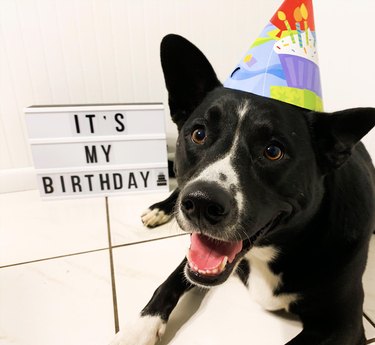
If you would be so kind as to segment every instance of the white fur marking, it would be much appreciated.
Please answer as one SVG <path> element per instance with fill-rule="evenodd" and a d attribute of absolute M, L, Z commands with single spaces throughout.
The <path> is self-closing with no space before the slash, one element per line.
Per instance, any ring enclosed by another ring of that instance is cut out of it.
<path fill-rule="evenodd" d="M 250 266 L 250 273 L 248 286 L 251 297 L 267 310 L 274 311 L 284 309 L 288 310 L 290 304 L 298 299 L 298 294 L 282 294 L 275 296 L 274 292 L 282 283 L 282 275 L 276 275 L 269 269 L 269 263 L 276 259 L 278 253 L 277 249 L 271 246 L 265 247 L 254 247 L 246 254 L 246 258 L 249 260 Z"/>
<path fill-rule="evenodd" d="M 197 180 L 201 180 L 213 182 L 219 182 L 221 186 L 232 194 L 230 191 L 231 185 L 239 186 L 239 179 L 237 174 L 233 168 L 231 164 L 231 155 L 230 153 L 223 158 L 213 163 L 209 166 L 192 182 L 196 182 Z M 240 213 L 243 208 L 243 197 L 242 193 L 238 192 L 235 197 Z M 220 181 L 220 174 L 226 175 L 227 179 L 224 181 Z"/>
<path fill-rule="evenodd" d="M 242 121 L 241 120 L 248 110 L 249 103 L 245 101 L 238 107 L 237 111 L 239 119 L 238 123 L 234 137 L 234 141 L 228 153 L 223 158 L 216 161 L 210 165 L 205 169 L 194 179 L 187 184 L 189 185 L 198 181 L 220 182 L 220 185 L 225 189 L 232 194 L 231 186 L 239 187 L 240 185 L 238 175 L 231 163 L 232 158 L 236 155 L 239 137 L 239 132 L 241 128 Z M 240 215 L 244 206 L 244 202 L 242 192 L 238 191 L 235 196 Z M 220 175 L 223 174 L 227 177 L 225 181 L 220 181 Z M 182 214 L 179 219 L 184 219 Z"/>
<path fill-rule="evenodd" d="M 149 227 L 153 227 L 164 224 L 165 223 L 169 221 L 172 216 L 170 215 L 165 214 L 165 212 L 157 208 L 156 208 L 152 210 L 149 209 L 144 212 L 141 217 L 142 221 L 144 225 Z"/>
<path fill-rule="evenodd" d="M 164 333 L 166 328 L 166 324 L 160 317 L 156 316 L 145 316 L 139 318 L 132 326 L 124 327 L 121 331 L 117 333 L 115 337 L 109 345 L 155 345 L 159 341 L 161 337 Z"/>
<path fill-rule="evenodd" d="M 238 108 L 238 112 L 240 120 L 242 119 L 242 118 L 246 113 L 248 111 L 248 107 L 249 105 L 247 100 L 245 100 Z"/>

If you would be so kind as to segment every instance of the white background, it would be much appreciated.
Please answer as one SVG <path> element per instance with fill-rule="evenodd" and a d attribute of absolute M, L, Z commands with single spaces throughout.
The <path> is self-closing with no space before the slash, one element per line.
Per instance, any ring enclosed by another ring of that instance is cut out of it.
<path fill-rule="evenodd" d="M 281 3 L 280 0 L 58 0 L 0 0 L 0 177 L 10 171 L 14 176 L 18 170 L 33 166 L 25 128 L 23 108 L 33 104 L 102 103 L 121 102 L 157 102 L 167 100 L 159 58 L 159 44 L 164 35 L 171 32 L 185 36 L 198 46 L 208 57 L 218 74 L 219 79 L 224 81 Z M 314 4 L 325 107 L 327 111 L 359 106 L 375 106 L 375 50 L 373 41 L 374 31 L 375 0 L 315 0 Z M 375 130 L 364 141 L 375 158 Z"/>

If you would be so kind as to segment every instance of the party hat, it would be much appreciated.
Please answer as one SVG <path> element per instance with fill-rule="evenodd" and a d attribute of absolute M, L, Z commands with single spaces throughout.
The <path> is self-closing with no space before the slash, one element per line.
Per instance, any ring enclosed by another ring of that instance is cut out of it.
<path fill-rule="evenodd" d="M 311 110 L 322 111 L 323 107 L 318 58 L 316 46 L 316 38 L 312 0 L 285 0 L 260 35 L 255 41 L 224 84 L 225 87 L 244 91 L 279 100 Z"/>

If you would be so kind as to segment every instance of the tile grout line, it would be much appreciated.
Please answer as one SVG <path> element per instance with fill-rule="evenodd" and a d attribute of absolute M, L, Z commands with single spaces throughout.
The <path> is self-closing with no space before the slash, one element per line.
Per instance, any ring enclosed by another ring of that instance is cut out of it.
<path fill-rule="evenodd" d="M 169 239 L 177 237 L 187 236 L 191 234 L 188 234 L 183 233 L 181 234 L 168 235 L 161 237 L 160 237 L 144 240 L 128 243 L 120 244 L 112 246 L 113 249 L 117 249 L 118 248 L 131 246 L 145 243 L 158 241 L 162 240 Z"/>
<path fill-rule="evenodd" d="M 92 253 L 109 250 L 109 246 L 104 248 L 101 248 L 90 250 L 79 252 L 71 253 L 37 259 L 10 264 L 0 266 L 0 269 L 13 267 L 23 265 L 31 264 L 45 261 L 58 259 Z M 146 240 L 134 242 L 115 245 L 111 245 L 111 249 L 115 249 L 134 245 L 161 240 L 177 237 L 181 236 L 185 236 L 188 234 L 177 234 L 175 235 L 168 235 L 164 237 L 160 237 L 153 239 Z M 107 225 L 108 228 L 108 222 Z"/>
<path fill-rule="evenodd" d="M 17 263 L 0 266 L 0 269 L 29 264 L 41 262 L 51 260 L 64 258 L 86 254 L 98 252 L 108 250 L 108 248 L 98 248 L 100 249 L 95 249 L 86 251 L 60 255 L 38 259 L 27 261 L 19 262 Z"/>
<path fill-rule="evenodd" d="M 372 326 L 375 328 L 375 323 L 364 311 L 363 314 L 364 317 L 371 325 Z"/>
<path fill-rule="evenodd" d="M 116 334 L 119 330 L 119 323 L 118 312 L 117 295 L 116 291 L 115 274 L 113 256 L 113 250 L 111 236 L 110 217 L 109 212 L 109 208 L 108 197 L 105 197 L 106 216 L 107 226 L 108 239 L 109 247 L 110 269 L 111 273 L 112 296 L 113 302 L 113 308 L 114 316 L 115 330 Z"/>

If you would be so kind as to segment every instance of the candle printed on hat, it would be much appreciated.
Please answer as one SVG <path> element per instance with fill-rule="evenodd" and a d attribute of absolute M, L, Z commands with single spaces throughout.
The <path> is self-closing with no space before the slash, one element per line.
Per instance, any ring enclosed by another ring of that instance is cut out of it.
<path fill-rule="evenodd" d="M 245 91 L 272 98 L 311 110 L 322 111 L 323 107 L 318 57 L 316 47 L 316 38 L 312 0 L 285 0 L 270 21 L 225 82 L 224 87 Z"/>

